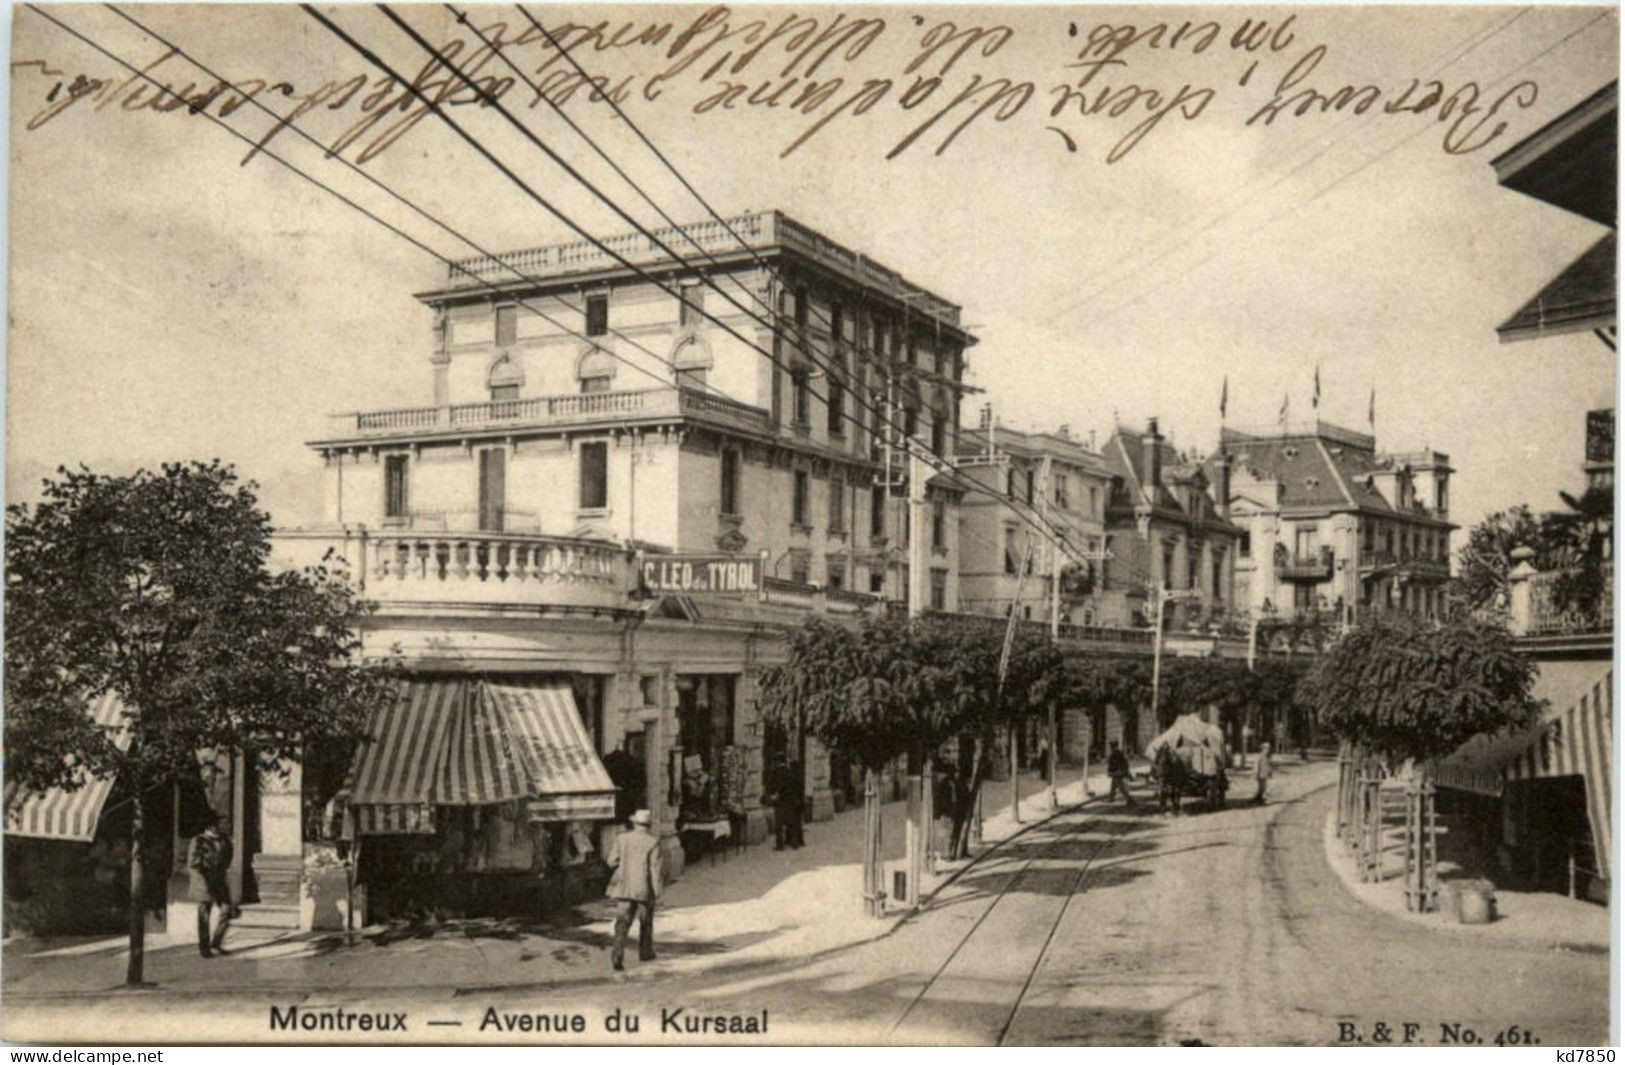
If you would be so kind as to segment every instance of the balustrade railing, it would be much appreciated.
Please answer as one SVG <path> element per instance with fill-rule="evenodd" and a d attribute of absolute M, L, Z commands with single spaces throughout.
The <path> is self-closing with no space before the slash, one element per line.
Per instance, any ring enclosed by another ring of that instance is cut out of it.
<path fill-rule="evenodd" d="M 652 417 L 690 415 L 766 430 L 771 420 L 767 411 L 727 397 L 688 388 L 670 387 L 595 393 L 578 393 L 455 404 L 445 407 L 428 407 L 354 413 L 335 417 L 335 430 L 341 434 L 355 433 L 377 435 L 496 426 L 545 426 L 624 417 Z"/>
<path fill-rule="evenodd" d="M 630 576 L 628 552 L 618 546 L 575 539 L 496 533 L 421 533 L 381 534 L 374 539 L 367 572 L 374 591 L 380 591 L 379 585 L 414 583 L 481 583 L 514 586 L 549 583 L 584 583 L 626 587 Z"/>
<path fill-rule="evenodd" d="M 1601 567 L 1597 576 L 1598 586 L 1595 590 L 1595 603 L 1588 607 L 1572 601 L 1574 593 L 1570 593 L 1568 603 L 1560 591 L 1559 584 L 1572 576 L 1570 572 L 1561 570 L 1536 573 L 1529 578 L 1529 617 L 1523 634 L 1533 636 L 1574 635 L 1611 632 L 1613 628 L 1613 565 L 1609 563 Z"/>

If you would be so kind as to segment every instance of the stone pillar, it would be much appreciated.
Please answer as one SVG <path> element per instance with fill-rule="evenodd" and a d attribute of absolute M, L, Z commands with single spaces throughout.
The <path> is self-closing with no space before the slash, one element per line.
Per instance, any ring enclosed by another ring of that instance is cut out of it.
<path fill-rule="evenodd" d="M 264 907 L 297 909 L 300 905 L 303 864 L 302 789 L 302 771 L 298 763 L 293 763 L 285 777 L 255 770 L 259 791 L 259 821 L 260 851 L 250 857 L 258 888 L 260 904 Z"/>
<path fill-rule="evenodd" d="M 834 817 L 833 791 L 830 785 L 830 759 L 827 749 L 815 739 L 808 738 L 805 743 L 805 761 L 803 765 L 807 821 L 823 821 Z"/>
<path fill-rule="evenodd" d="M 1531 563 L 1535 551 L 1527 547 L 1518 547 L 1510 555 L 1515 564 L 1509 574 L 1509 629 L 1513 635 L 1524 635 L 1530 630 L 1533 620 L 1533 606 L 1531 578 L 1538 572 Z"/>
<path fill-rule="evenodd" d="M 681 779 L 671 779 L 672 751 L 679 747 L 680 732 L 677 719 L 677 698 L 675 673 L 668 667 L 661 671 L 659 686 L 660 706 L 646 708 L 644 713 L 646 762 L 650 807 L 657 830 L 668 876 L 674 880 L 680 877 L 685 865 L 685 857 L 677 831 L 678 808 L 668 802 L 668 796 L 675 793 L 680 795 Z"/>
<path fill-rule="evenodd" d="M 767 817 L 763 806 L 764 790 L 764 728 L 757 702 L 759 691 L 759 677 L 755 669 L 746 669 L 740 676 L 735 695 L 735 732 L 734 741 L 743 753 L 746 773 L 743 796 L 745 825 L 745 843 L 753 845 L 763 841 L 767 834 Z"/>

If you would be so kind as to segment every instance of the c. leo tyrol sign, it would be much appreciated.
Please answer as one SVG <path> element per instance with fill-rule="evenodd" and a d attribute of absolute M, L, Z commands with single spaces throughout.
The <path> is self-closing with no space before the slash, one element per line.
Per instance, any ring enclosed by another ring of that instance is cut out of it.
<path fill-rule="evenodd" d="M 760 555 L 695 554 L 673 554 L 645 557 L 640 560 L 640 581 L 644 591 L 656 593 L 759 593 L 762 588 L 762 559 Z"/>

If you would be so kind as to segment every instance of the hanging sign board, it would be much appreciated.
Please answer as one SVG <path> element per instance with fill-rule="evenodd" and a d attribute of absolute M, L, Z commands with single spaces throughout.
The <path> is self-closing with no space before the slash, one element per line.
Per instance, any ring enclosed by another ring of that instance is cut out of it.
<path fill-rule="evenodd" d="M 692 594 L 707 593 L 760 593 L 762 586 L 763 559 L 759 555 L 695 554 L 668 554 L 643 557 L 640 562 L 640 577 L 643 589 L 648 592 Z"/>

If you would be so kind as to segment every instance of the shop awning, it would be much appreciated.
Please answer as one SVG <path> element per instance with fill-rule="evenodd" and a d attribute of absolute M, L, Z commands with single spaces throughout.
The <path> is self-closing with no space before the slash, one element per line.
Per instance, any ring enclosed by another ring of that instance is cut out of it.
<path fill-rule="evenodd" d="M 113 780 L 92 777 L 75 790 L 51 789 L 43 793 L 27 792 L 9 782 L 4 789 L 5 832 L 10 835 L 37 838 L 89 842 L 93 839 L 102 810 L 113 787 Z M 90 714 L 97 725 L 116 729 L 114 741 L 122 751 L 128 742 L 123 704 L 113 692 L 106 692 L 91 704 Z"/>
<path fill-rule="evenodd" d="M 531 820 L 589 820 L 613 818 L 615 790 L 582 722 L 569 685 L 560 683 L 510 683 L 480 682 L 472 695 L 468 711 L 454 729 L 436 801 L 453 805 L 482 805 L 525 799 Z"/>
<path fill-rule="evenodd" d="M 396 698 L 376 709 L 368 725 L 368 737 L 356 754 L 350 778 L 350 804 L 355 820 L 355 830 L 362 834 L 421 834 L 434 832 L 433 811 L 438 771 L 444 764 L 452 727 L 463 718 L 468 696 L 469 682 L 457 679 L 403 680 Z"/>
<path fill-rule="evenodd" d="M 1610 868 L 1612 801 L 1612 668 L 1606 667 L 1592 676 L 1576 699 L 1552 703 L 1554 709 L 1534 728 L 1521 732 L 1476 737 L 1437 764 L 1434 778 L 1442 786 L 1500 797 L 1508 781 L 1579 775 L 1584 778 L 1587 812 L 1600 869 Z"/>

